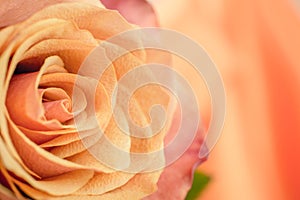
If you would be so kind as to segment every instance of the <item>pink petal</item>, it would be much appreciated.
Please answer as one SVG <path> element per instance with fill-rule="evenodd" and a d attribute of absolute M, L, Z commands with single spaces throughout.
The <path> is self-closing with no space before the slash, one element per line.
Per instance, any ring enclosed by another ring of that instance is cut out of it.
<path fill-rule="evenodd" d="M 139 25 L 143 27 L 149 27 L 158 26 L 158 21 L 154 10 L 152 6 L 145 0 L 101 0 L 105 7 L 109 9 L 117 10 L 131 23 Z"/>
<path fill-rule="evenodd" d="M 43 102 L 43 104 L 45 111 L 45 116 L 48 120 L 55 119 L 63 123 L 64 122 L 73 118 L 73 116 L 71 112 L 67 110 L 67 109 L 70 104 L 65 98 L 64 100 L 60 100 L 49 102 Z"/>
<path fill-rule="evenodd" d="M 205 158 L 200 159 L 199 156 L 200 149 L 203 144 L 203 128 L 199 128 L 196 136 L 195 137 L 193 142 L 185 153 L 176 161 L 172 164 L 166 167 L 163 172 L 159 180 L 158 185 L 158 190 L 153 194 L 143 199 L 145 200 L 168 199 L 183 199 L 186 197 L 187 193 L 191 187 L 194 171 L 197 167 L 207 159 Z M 173 124 L 168 135 L 173 135 L 174 132 L 177 132 L 179 121 L 180 120 L 178 117 L 174 119 Z M 170 136 L 166 138 L 166 144 L 170 140 Z"/>

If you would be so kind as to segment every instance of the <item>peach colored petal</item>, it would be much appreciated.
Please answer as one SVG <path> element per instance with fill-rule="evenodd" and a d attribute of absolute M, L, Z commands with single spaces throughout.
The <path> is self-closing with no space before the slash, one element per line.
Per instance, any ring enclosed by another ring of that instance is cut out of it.
<path fill-rule="evenodd" d="M 28 174 L 25 171 L 11 156 L 7 150 L 5 145 L 1 138 L 0 139 L 0 153 L 1 157 L 5 157 L 5 160 L 3 160 L 3 164 L 8 170 L 12 171 L 18 176 L 25 180 L 33 186 L 43 191 L 45 191 L 51 194 L 58 195 L 68 194 L 73 191 L 75 191 L 82 187 L 88 180 L 92 178 L 93 174 L 94 174 L 93 171 L 85 170 L 78 170 L 73 172 L 67 173 L 63 175 L 51 178 L 46 181 L 37 181 Z M 73 180 L 65 177 L 73 177 L 71 176 L 75 176 L 78 181 L 75 185 L 73 181 L 71 181 Z M 67 191 L 65 188 L 60 188 L 57 186 L 62 184 L 66 184 Z"/>
<path fill-rule="evenodd" d="M 73 118 L 73 114 L 69 111 L 70 109 L 71 102 L 66 99 L 62 99 L 64 100 L 59 100 L 48 102 L 43 102 L 43 106 L 45 110 L 45 116 L 47 120 L 57 119 L 59 122 L 63 123 Z"/>
<path fill-rule="evenodd" d="M 43 106 L 45 110 L 45 116 L 47 120 L 56 119 L 60 122 L 64 123 L 74 117 L 73 113 L 77 111 L 72 112 L 72 105 L 71 98 L 63 89 L 57 88 L 47 88 L 45 89 L 38 89 L 39 93 L 42 98 L 43 102 Z M 54 73 L 55 71 L 48 72 L 48 70 L 47 69 L 47 73 Z"/>
<path fill-rule="evenodd" d="M 53 130 L 61 128 L 58 123 L 53 122 L 49 124 L 44 115 L 44 111 L 41 100 L 39 97 L 37 90 L 37 84 L 36 82 L 38 78 L 38 73 L 30 73 L 30 74 L 14 76 L 10 84 L 8 91 L 8 95 L 6 100 L 6 104 L 7 108 L 12 120 L 18 125 L 27 128 L 35 130 Z"/>
<path fill-rule="evenodd" d="M 116 189 L 106 193 L 98 195 L 89 195 L 69 196 L 56 198 L 54 197 L 52 198 L 48 196 L 50 200 L 83 200 L 95 200 L 102 199 L 100 200 L 122 199 L 128 199 L 137 200 L 141 199 L 149 194 L 153 193 L 156 189 L 156 184 L 152 181 L 158 179 L 160 172 L 153 172 L 151 173 L 137 174 L 124 185 Z"/>
<path fill-rule="evenodd" d="M 41 187 L 46 188 L 48 189 L 48 193 L 52 195 L 68 195 L 73 193 L 79 189 L 84 185 L 92 178 L 94 173 L 93 171 L 81 170 L 76 170 L 71 172 L 65 173 L 59 176 L 56 176 L 38 181 L 37 182 Z M 21 187 L 25 184 L 17 180 L 14 180 L 15 184 Z M 27 193 L 26 188 L 25 188 L 24 192 Z M 30 193 L 27 195 L 31 195 Z M 64 187 L 61 186 L 63 185 Z"/>
<path fill-rule="evenodd" d="M 73 23 L 60 19 L 50 18 L 52 19 L 47 19 L 39 21 L 27 27 L 25 26 L 22 30 L 22 34 L 19 34 L 17 38 L 16 35 L 20 30 L 16 29 L 10 36 L 8 41 L 12 40 L 10 46 L 13 46 L 13 52 L 20 48 L 19 53 L 17 56 L 18 57 L 29 49 L 32 45 L 37 43 L 43 40 L 51 39 L 67 39 L 65 38 L 77 40 L 82 39 L 82 41 L 86 41 L 87 43 L 91 43 L 96 42 L 95 40 L 89 32 L 84 30 L 79 30 L 77 26 Z M 18 29 L 21 26 L 17 26 Z"/>
<path fill-rule="evenodd" d="M 2 0 L 0 5 L 0 27 L 2 27 L 14 24 L 24 20 L 34 13 L 45 7 L 55 4 L 65 2 L 79 2 L 88 3 L 99 7 L 103 7 L 100 2 L 101 1 L 95 0 L 46 0 L 42 1 L 34 0 L 30 1 L 12 0 L 8 0 L 4 1 Z"/>
<path fill-rule="evenodd" d="M 0 163 L 0 170 L 1 178 L 4 178 L 4 182 L 5 180 L 3 187 L 2 184 L 4 183 L 2 182 L 1 181 L 0 188 L 2 185 L 2 190 L 4 190 L 10 188 L 10 190 L 9 191 L 14 193 L 17 198 L 22 198 L 22 196 L 15 185 L 10 175 L 9 174 L 9 173 L 5 167 L 4 167 L 2 163 Z M 5 195 L 10 195 L 6 193 L 8 192 L 3 192 L 7 194 Z"/>
<path fill-rule="evenodd" d="M 95 128 L 95 126 L 99 126 L 100 130 L 104 130 L 108 123 L 111 116 L 111 108 L 109 99 L 103 85 L 96 80 L 91 78 L 84 77 L 69 73 L 54 73 L 52 74 L 47 74 L 42 77 L 39 85 L 42 87 L 55 87 L 63 89 L 68 95 L 72 97 L 74 92 L 76 92 L 75 96 L 77 97 L 78 91 L 83 92 L 87 102 L 87 106 L 84 111 L 87 113 L 88 117 L 92 117 L 94 116 L 98 119 L 98 124 L 94 124 L 94 121 L 92 120 L 81 121 L 80 124 L 76 123 L 77 129 L 84 130 L 88 129 Z M 75 103 L 80 105 L 79 98 L 75 98 Z"/>
<path fill-rule="evenodd" d="M 13 77 L 10 84 L 8 89 L 8 93 L 6 101 L 6 105 L 11 118 L 17 125 L 22 126 L 29 129 L 36 130 L 55 130 L 69 127 L 62 125 L 57 119 L 51 120 L 47 120 L 44 115 L 45 113 L 44 108 L 42 104 L 42 100 L 37 88 L 40 79 L 45 69 L 50 65 L 50 66 L 54 63 L 60 61 L 55 57 L 47 59 L 39 72 L 30 73 L 17 75 Z"/>
<path fill-rule="evenodd" d="M 96 132 L 90 136 L 88 136 L 84 138 L 80 138 L 80 140 L 72 142 L 68 144 L 61 146 L 51 148 L 50 152 L 54 155 L 61 158 L 65 158 L 68 157 L 73 156 L 84 151 L 97 143 L 97 142 L 102 136 L 103 135 Z"/>
<path fill-rule="evenodd" d="M 98 7 L 86 4 L 78 3 L 73 3 L 71 4 L 59 4 L 52 6 L 48 7 L 37 13 L 24 22 L 19 28 L 20 29 L 41 20 L 51 18 L 57 18 L 72 21 L 81 29 L 89 30 L 95 38 L 103 40 L 129 29 L 133 27 L 117 12 L 111 11 L 106 9 L 102 9 Z M 94 20 L 98 18 L 100 20 Z"/>
<path fill-rule="evenodd" d="M 73 142 L 78 141 L 94 134 L 97 134 L 97 131 L 93 131 L 89 130 L 85 131 L 81 131 L 79 134 L 77 130 L 70 131 L 72 130 L 69 130 L 66 134 L 65 132 L 67 131 L 63 130 L 58 132 L 58 133 L 62 133 L 61 136 L 56 137 L 53 139 L 46 142 L 42 144 L 39 145 L 44 148 L 50 147 L 63 146 L 69 144 Z M 52 133 L 57 134 L 57 130 Z M 49 133 L 49 130 L 48 132 L 45 133 Z M 40 131 L 39 133 L 41 133 Z"/>
<path fill-rule="evenodd" d="M 105 174 L 103 173 L 97 174 L 90 180 L 88 184 L 87 184 L 82 188 L 76 192 L 75 193 L 75 194 L 82 195 L 99 195 L 109 191 L 111 191 L 124 185 L 133 177 L 136 175 L 132 173 L 119 172 L 115 172 L 113 173 Z"/>
<path fill-rule="evenodd" d="M 105 173 L 111 173 L 115 171 L 115 169 L 110 168 L 106 165 L 101 162 L 94 157 L 96 156 L 92 155 L 89 151 L 84 151 L 82 152 L 77 154 L 73 156 L 66 158 L 66 160 L 81 166 L 85 166 L 87 168 L 96 170 L 94 171 L 100 173 L 102 172 Z"/>
<path fill-rule="evenodd" d="M 39 32 L 50 27 L 54 28 L 53 27 L 55 24 L 58 28 L 59 27 L 64 23 L 66 23 L 67 22 L 62 20 L 56 19 L 49 19 L 51 20 L 46 20 L 33 24 L 29 27 L 24 27 L 23 32 L 24 33 L 20 35 L 17 35 L 18 31 L 18 26 L 11 26 L 14 28 L 12 32 L 8 35 L 6 36 L 6 40 L 3 41 L 2 48 L 2 52 L 9 50 L 9 54 L 10 53 L 16 52 L 17 48 L 23 43 L 25 42 L 25 52 L 27 47 L 28 48 L 29 48 L 28 44 L 28 43 L 32 43 L 30 44 L 31 45 L 36 41 L 30 42 L 32 41 L 24 42 L 28 39 L 33 35 L 35 35 L 36 32 L 38 36 L 39 35 L 41 34 Z M 36 39 L 34 40 L 39 40 L 40 38 L 36 36 L 32 38 Z M 6 29 L 10 28 L 9 26 L 3 30 L 4 34 Z"/>
<path fill-rule="evenodd" d="M 76 41 L 67 39 L 48 39 L 50 40 L 45 40 L 35 45 L 24 54 L 22 60 L 20 64 L 21 70 L 25 70 L 28 68 L 32 68 L 32 66 L 40 66 L 47 57 L 54 55 L 58 55 L 64 62 L 66 68 L 69 72 L 73 73 L 77 72 L 81 64 L 88 54 L 96 47 L 96 43 L 88 43 L 80 41 Z"/>
<path fill-rule="evenodd" d="M 38 144 L 40 144 L 46 142 L 55 138 L 59 136 L 59 134 L 62 134 L 68 132 L 68 131 L 61 132 L 55 131 L 37 131 L 18 126 L 18 130 L 19 129 L 23 132 L 25 136 L 35 143 Z M 52 133 L 54 134 L 51 134 Z"/>
<path fill-rule="evenodd" d="M 117 84 L 117 80 L 123 75 L 130 70 L 142 64 L 146 59 L 146 55 L 144 51 L 126 52 L 126 55 L 121 56 L 121 57 L 116 59 L 112 62 L 111 60 L 116 56 L 123 54 L 125 50 L 117 44 L 126 46 L 134 44 L 135 47 L 142 47 L 140 40 L 138 37 L 126 38 L 126 43 L 122 38 L 115 41 L 107 42 L 100 42 L 99 46 L 90 53 L 88 59 L 83 62 L 85 67 L 79 72 L 87 76 L 95 77 L 95 72 L 99 72 L 103 67 L 107 66 L 107 67 L 100 78 L 100 81 L 104 86 L 110 98 L 111 98 Z"/>
<path fill-rule="evenodd" d="M 29 185 L 24 183 L 17 180 L 14 180 L 18 185 L 21 190 L 26 194 L 32 198 L 36 200 L 43 200 L 48 199 L 54 196 L 47 193 L 37 189 Z"/>
<path fill-rule="evenodd" d="M 80 30 L 71 22 L 66 22 L 65 20 L 53 19 L 49 19 L 47 20 L 39 21 L 25 29 L 21 35 L 15 39 L 13 41 L 10 45 L 5 51 L 3 59 L 9 59 L 5 56 L 8 56 L 14 52 L 15 52 L 12 61 L 11 65 L 16 65 L 20 60 L 24 59 L 24 54 L 29 48 L 31 49 L 33 45 L 38 43 L 43 40 L 46 40 L 51 38 L 55 40 L 59 38 L 62 39 L 68 38 L 71 39 L 76 40 L 80 39 L 88 44 L 92 44 L 96 45 L 97 42 L 88 31 Z M 19 66 L 17 70 L 21 72 L 37 70 L 42 65 L 44 60 L 40 60 L 39 66 L 33 65 L 28 67 L 31 67 L 26 69 L 26 65 L 19 64 Z M 10 68 L 9 71 L 11 75 L 15 68 Z M 38 56 L 38 54 L 31 54 L 31 56 Z M 35 53 L 32 49 L 30 53 Z M 62 31 L 56 31 L 60 29 Z"/>
<path fill-rule="evenodd" d="M 152 84 L 154 85 L 149 84 L 140 88 L 134 92 L 132 99 L 135 99 L 138 103 L 141 110 L 145 115 L 148 123 L 152 120 L 152 124 L 156 122 L 153 120 L 159 120 L 159 117 L 155 118 L 157 119 L 151 119 L 150 117 L 149 111 L 150 111 L 153 105 L 161 105 L 164 110 L 168 110 L 168 107 L 173 99 L 171 97 L 170 93 L 165 89 L 157 85 Z M 132 115 L 132 120 L 133 120 L 138 124 L 142 126 L 146 125 L 144 123 L 140 124 L 139 119 L 136 119 L 134 115 Z M 144 76 L 140 76 L 141 79 Z M 131 108 L 131 105 L 129 105 L 129 108 Z M 130 104 L 134 102 L 133 100 Z"/>
<path fill-rule="evenodd" d="M 94 168 L 107 173 L 109 172 L 113 172 L 114 170 L 104 165 L 105 164 L 101 163 L 107 159 L 115 165 L 113 166 L 118 166 L 125 169 L 130 161 L 128 155 L 123 154 L 119 154 L 113 150 L 117 148 L 125 152 L 130 152 L 131 143 L 130 141 L 130 137 L 122 132 L 116 124 L 112 117 L 109 123 L 105 130 L 104 135 L 97 143 L 81 153 L 68 158 L 66 159 L 73 162 L 79 164 Z M 125 122 L 125 127 L 127 123 L 124 119 L 123 126 Z"/>
<path fill-rule="evenodd" d="M 104 194 L 100 196 L 102 200 L 103 199 L 128 199 L 137 200 L 142 198 L 147 195 L 152 193 L 153 192 L 157 189 L 155 180 L 158 178 L 161 172 L 159 170 L 158 172 L 146 173 L 141 174 L 137 174 L 129 181 L 123 186 L 117 189 L 110 192 Z M 85 198 L 88 199 L 97 199 L 92 197 L 91 197 L 89 198 Z"/>
<path fill-rule="evenodd" d="M 137 174 L 130 180 L 122 186 L 111 191 L 106 193 L 101 194 L 87 195 L 83 194 L 90 190 L 94 190 L 95 191 L 100 190 L 101 192 L 101 187 L 96 188 L 88 184 L 86 190 L 81 192 L 85 192 L 79 195 L 73 195 L 57 197 L 53 196 L 37 190 L 28 186 L 24 184 L 20 184 L 20 187 L 30 195 L 34 197 L 39 200 L 45 199 L 54 200 L 98 200 L 99 198 L 104 200 L 117 199 L 128 199 L 137 200 L 142 198 L 146 196 L 156 190 L 156 188 L 153 183 L 153 178 L 155 179 L 159 177 L 160 172 L 152 172 L 154 173 Z M 101 177 L 100 174 L 98 178 L 97 175 L 94 180 Z"/>
<path fill-rule="evenodd" d="M 102 165 L 105 163 L 110 163 L 110 166 L 113 166 L 118 169 L 126 169 L 129 165 L 130 161 L 130 157 L 129 153 L 131 148 L 131 140 L 130 136 L 123 132 L 117 125 L 113 118 L 112 118 L 107 127 L 104 133 L 104 135 L 97 143 L 81 153 L 68 158 L 67 159 L 75 163 L 101 169 L 102 168 L 107 169 L 103 172 L 110 172 L 113 170 L 109 168 Z M 127 123 L 124 119 L 123 124 L 123 129 Z"/>
<path fill-rule="evenodd" d="M 11 26 L 6 28 L 5 28 L 0 31 L 0 52 L 2 52 L 5 48 L 5 44 L 7 40 L 13 33 L 15 29 L 15 27 Z"/>
<path fill-rule="evenodd" d="M 104 71 L 102 76 L 101 77 L 99 81 L 102 83 L 105 88 L 106 91 L 109 97 L 111 98 L 117 82 L 116 73 L 114 67 L 111 65 Z"/>
<path fill-rule="evenodd" d="M 107 42 L 106 43 L 102 43 L 101 45 L 105 50 L 107 58 L 114 61 L 112 63 L 115 69 L 116 76 L 118 80 L 125 74 L 136 67 L 142 65 L 146 58 L 145 57 L 145 52 L 141 52 L 135 53 L 126 51 L 127 50 L 121 47 L 123 46 L 119 46 L 116 44 L 115 44 Z M 137 47 L 143 47 L 137 41 Z M 120 43 L 119 45 L 122 45 L 121 41 L 117 40 L 116 43 Z M 135 40 L 134 39 L 138 40 L 138 38 L 132 38 L 133 42 Z M 125 51 L 127 54 L 123 55 Z M 122 55 L 121 57 L 117 55 Z M 117 59 L 113 58 L 117 57 Z"/>
<path fill-rule="evenodd" d="M 11 139 L 19 155 L 22 159 L 25 165 L 35 173 L 42 177 L 48 177 L 57 175 L 72 171 L 73 170 L 80 167 L 61 159 L 46 151 L 42 149 L 28 139 L 11 123 L 9 129 Z"/>
<path fill-rule="evenodd" d="M 16 27 L 15 31 L 13 33 L 12 37 L 15 37 L 14 46 L 15 44 L 15 49 L 23 46 L 25 50 L 29 49 L 33 45 L 44 40 L 51 39 L 62 39 L 79 40 L 83 42 L 90 43 L 96 43 L 96 41 L 92 35 L 89 31 L 83 29 L 79 29 L 77 25 L 69 21 L 63 19 L 53 18 L 48 18 L 43 20 L 37 21 L 27 27 L 22 24 Z M 16 37 L 16 34 L 21 31 L 22 34 Z"/>

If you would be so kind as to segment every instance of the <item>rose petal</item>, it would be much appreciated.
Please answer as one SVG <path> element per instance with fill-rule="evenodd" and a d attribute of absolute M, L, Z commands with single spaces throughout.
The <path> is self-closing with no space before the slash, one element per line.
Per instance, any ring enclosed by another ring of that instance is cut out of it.
<path fill-rule="evenodd" d="M 60 159 L 52 154 L 42 149 L 32 142 L 21 133 L 19 129 L 10 123 L 10 136 L 17 151 L 19 156 L 21 157 L 25 165 L 35 173 L 42 177 L 49 177 L 65 173 L 65 172 L 69 172 L 73 170 L 83 168 L 76 165 L 65 160 Z"/>
<path fill-rule="evenodd" d="M 0 184 L 0 199 L 7 200 L 16 200 L 15 196 L 12 194 L 12 192 L 7 189 Z"/>
<path fill-rule="evenodd" d="M 69 131 L 38 131 L 32 130 L 22 127 L 18 126 L 19 129 L 23 132 L 25 136 L 35 143 L 38 144 L 46 142 L 53 139 L 57 137 L 61 134 L 65 134 L 70 131 L 73 129 L 68 129 Z"/>
<path fill-rule="evenodd" d="M 0 52 L 2 52 L 5 48 L 6 47 L 5 44 L 8 38 L 11 37 L 11 36 L 13 33 L 15 29 L 15 27 L 11 26 L 6 28 L 5 28 L 1 30 L 0 35 Z"/>
<path fill-rule="evenodd" d="M 79 170 L 64 174 L 64 175 L 53 177 L 50 179 L 42 181 L 37 181 L 32 177 L 21 167 L 19 163 L 18 164 L 7 151 L 6 146 L 0 137 L 0 157 L 5 157 L 5 160 L 2 160 L 5 167 L 7 169 L 14 172 L 15 174 L 23 179 L 36 188 L 54 195 L 61 195 L 68 194 L 74 192 L 83 186 L 90 179 L 91 179 L 94 173 L 92 170 Z M 66 187 L 61 188 L 57 186 L 62 185 Z M 73 180 L 79 180 L 76 183 L 75 185 Z M 72 177 L 74 179 L 66 178 L 68 177 Z"/>
<path fill-rule="evenodd" d="M 78 95 L 83 93 L 86 100 L 87 107 L 85 107 L 84 111 L 91 120 L 77 121 L 76 128 L 81 131 L 95 128 L 95 126 L 99 126 L 100 130 L 104 130 L 108 123 L 111 116 L 111 108 L 109 99 L 103 85 L 96 80 L 90 78 L 79 76 L 69 73 L 55 73 L 43 75 L 39 84 L 42 87 L 55 87 L 63 89 L 68 95 L 72 97 L 73 105 L 74 109 L 77 110 L 77 106 L 81 107 L 79 100 Z M 93 117 L 98 120 L 96 123 Z"/>
<path fill-rule="evenodd" d="M 14 76 L 9 87 L 8 94 L 6 102 L 7 108 L 12 120 L 18 125 L 27 128 L 35 130 L 51 130 L 60 129 L 63 127 L 56 121 L 47 121 L 44 115 L 44 111 L 41 100 L 37 92 L 37 87 L 36 80 L 38 80 L 38 73 L 30 73 L 30 74 Z"/>
<path fill-rule="evenodd" d="M 29 26 L 17 26 L 14 33 L 10 35 L 10 39 L 14 39 L 4 53 L 5 57 L 2 59 L 7 59 L 8 54 L 12 54 L 15 52 L 11 65 L 17 64 L 19 62 L 23 59 L 23 54 L 34 45 L 44 40 L 51 39 L 64 39 L 68 38 L 70 40 L 80 40 L 92 45 L 96 45 L 98 43 L 89 32 L 82 30 L 78 30 L 74 23 L 68 22 L 64 20 L 59 19 L 55 19 L 50 19 L 42 20 L 37 22 L 33 21 L 33 23 Z M 32 66 L 27 69 L 28 72 L 36 71 L 40 67 L 44 60 L 37 66 Z M 22 34 L 18 34 L 18 38 L 16 35 L 20 30 L 17 29 L 22 28 Z M 16 69 L 20 72 L 26 72 L 26 69 Z M 15 68 L 9 69 L 11 74 L 14 72 Z M 23 66 L 18 66 L 19 68 Z"/>
<path fill-rule="evenodd" d="M 113 172 L 115 173 L 105 174 L 106 173 L 96 174 L 89 182 L 89 183 L 75 193 L 75 194 L 82 195 L 99 195 L 109 191 L 111 191 L 124 185 L 133 177 L 136 175 L 132 173 L 118 172 Z"/>
<path fill-rule="evenodd" d="M 133 28 L 118 12 L 111 11 L 87 4 L 77 3 L 73 3 L 71 4 L 58 4 L 47 8 L 37 13 L 21 24 L 18 28 L 21 29 L 41 20 L 45 19 L 54 18 L 63 19 L 69 21 L 73 21 L 80 29 L 87 30 L 92 33 L 95 38 L 102 40 L 104 40 L 117 34 Z M 94 20 L 96 19 L 102 19 L 100 20 Z"/>
<path fill-rule="evenodd" d="M 68 129 L 70 130 L 53 131 L 54 134 L 61 133 L 61 136 L 56 137 L 53 139 L 42 144 L 40 144 L 41 147 L 46 148 L 50 147 L 63 146 L 71 143 L 77 141 L 84 139 L 86 137 L 90 136 L 94 134 L 97 134 L 97 131 L 90 130 L 84 131 L 80 131 L 82 132 L 78 133 L 78 130 L 72 130 Z M 50 131 L 45 132 L 48 134 L 49 132 Z M 41 132 L 38 133 L 41 134 Z"/>
<path fill-rule="evenodd" d="M 97 142 L 102 136 L 102 134 L 96 132 L 90 136 L 88 136 L 77 141 L 72 142 L 66 145 L 51 148 L 50 152 L 58 157 L 63 158 L 69 157 L 75 155 L 84 151 L 97 143 Z"/>
<path fill-rule="evenodd" d="M 155 12 L 153 8 L 149 2 L 145 0 L 101 0 L 101 1 L 106 8 L 111 9 L 118 10 L 129 22 L 142 26 L 146 27 L 147 26 L 158 26 L 158 20 L 157 20 Z"/>
<path fill-rule="evenodd" d="M 40 66 L 48 56 L 57 55 L 63 60 L 67 70 L 72 73 L 76 73 L 79 69 L 80 65 L 93 48 L 95 48 L 97 44 L 95 43 L 88 43 L 80 41 L 57 39 L 48 39 L 50 40 L 45 40 L 35 45 L 24 54 L 22 61 L 20 64 L 20 67 L 23 71 L 29 68 L 31 69 L 35 66 Z"/>
<path fill-rule="evenodd" d="M 108 199 L 106 200 L 113 199 L 140 199 L 149 194 L 153 192 L 157 189 L 155 180 L 158 178 L 161 172 L 157 171 L 158 172 L 146 173 L 138 174 L 133 177 L 128 183 L 121 187 L 111 192 L 106 193 L 101 196 L 101 199 Z M 97 199 L 95 198 L 85 198 L 88 199 Z"/>
<path fill-rule="evenodd" d="M 30 73 L 17 75 L 13 77 L 9 86 L 8 93 L 6 101 L 6 105 L 11 118 L 16 124 L 33 130 L 51 130 L 60 129 L 64 127 L 56 120 L 46 120 L 44 113 L 44 109 L 42 105 L 42 101 L 37 89 L 39 80 L 47 67 L 52 65 L 57 62 L 62 61 L 57 58 L 53 57 L 46 60 L 40 72 Z"/>
<path fill-rule="evenodd" d="M 203 145 L 203 130 L 204 129 L 200 128 L 196 136 L 193 141 L 193 142 L 180 158 L 170 165 L 165 168 L 158 182 L 158 191 L 145 198 L 145 200 L 158 199 L 184 199 L 188 191 L 191 187 L 193 176 L 194 171 L 197 166 L 206 160 L 206 158 L 200 159 L 199 156 L 200 149 Z M 177 132 L 178 126 L 180 123 L 180 118 L 175 117 L 168 135 L 172 135 Z M 166 139 L 166 143 L 172 138 L 168 137 Z M 179 116 L 177 111 L 177 114 L 174 116 Z M 175 191 L 174 188 L 178 188 Z"/>
<path fill-rule="evenodd" d="M 104 136 L 94 145 L 90 147 L 81 153 L 68 158 L 66 159 L 75 163 L 91 167 L 107 173 L 115 171 L 109 167 L 105 165 L 107 160 L 113 166 L 118 166 L 117 169 L 125 169 L 128 165 L 130 161 L 129 154 L 126 154 L 126 152 L 130 152 L 131 144 L 131 139 L 129 135 L 120 130 L 120 129 L 112 118 L 108 125 L 104 133 Z M 123 123 L 126 123 L 125 119 Z M 119 150 L 116 153 L 116 149 Z"/>
<path fill-rule="evenodd" d="M 53 195 L 68 195 L 73 193 L 84 186 L 89 180 L 93 177 L 94 173 L 93 171 L 81 170 L 74 170 L 74 171 L 62 174 L 62 175 L 49 178 L 38 181 L 38 183 L 42 186 L 47 186 L 48 192 Z M 16 184 L 22 187 L 22 183 L 16 180 L 15 179 Z M 60 187 L 63 185 L 65 187 Z M 26 192 L 26 190 L 23 191 Z"/>
<path fill-rule="evenodd" d="M 73 118 L 73 115 L 69 110 L 71 102 L 66 99 L 62 99 L 64 100 L 60 100 L 48 102 L 43 102 L 43 106 L 45 110 L 45 116 L 47 120 L 51 120 L 56 119 L 60 122 L 63 123 Z"/>
<path fill-rule="evenodd" d="M 44 192 L 35 189 L 27 185 L 22 183 L 18 183 L 22 189 L 31 196 L 38 200 L 44 200 L 42 199 L 53 200 L 97 200 L 102 199 L 100 200 L 123 199 L 140 199 L 151 193 L 157 189 L 153 180 L 158 179 L 160 172 L 153 172 L 151 173 L 137 174 L 130 180 L 122 186 L 116 189 L 106 193 L 98 195 L 71 195 L 67 196 L 55 197 Z M 101 190 L 101 186 L 100 188 L 95 188 L 95 190 Z M 95 187 L 92 187 L 91 190 Z"/>
<path fill-rule="evenodd" d="M 0 27 L 2 27 L 14 24 L 24 20 L 34 13 L 40 10 L 45 7 L 55 4 L 65 2 L 74 2 L 74 1 L 74 0 L 47 0 L 42 1 L 34 0 L 29 1 L 13 0 L 9 0 L 5 1 L 2 1 L 0 5 Z M 89 3 L 96 6 L 101 7 L 102 7 L 100 1 L 96 0 L 75 0 L 76 1 L 79 2 Z"/>
<path fill-rule="evenodd" d="M 22 196 L 18 190 L 13 182 L 9 173 L 2 163 L 0 163 L 0 173 L 2 178 L 4 178 L 4 182 L 3 182 L 1 182 L 0 186 L 2 186 L 0 189 L 4 194 L 8 195 L 10 194 L 6 192 L 5 189 L 9 188 L 10 189 L 9 191 L 15 194 L 16 197 L 20 197 Z M 3 187 L 2 185 L 4 183 Z"/>

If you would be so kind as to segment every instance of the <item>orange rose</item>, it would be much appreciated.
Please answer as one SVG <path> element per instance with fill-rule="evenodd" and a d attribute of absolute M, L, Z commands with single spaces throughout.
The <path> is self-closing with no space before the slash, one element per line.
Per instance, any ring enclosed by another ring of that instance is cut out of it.
<path fill-rule="evenodd" d="M 146 162 L 139 171 L 132 173 L 121 171 L 131 164 L 131 153 L 148 153 L 162 149 L 164 137 L 169 128 L 173 107 L 168 93 L 159 86 L 148 86 L 140 92 L 136 92 L 130 100 L 129 107 L 130 116 L 135 123 L 142 127 L 150 123 L 148 112 L 152 104 L 161 104 L 167 112 L 166 126 L 151 138 L 139 138 L 126 134 L 117 124 L 111 111 L 113 91 L 120 78 L 129 71 L 142 64 L 146 61 L 146 53 L 142 51 L 129 53 L 116 60 L 107 68 L 99 79 L 77 74 L 85 58 L 104 40 L 123 31 L 129 30 L 134 28 L 117 12 L 81 3 L 71 3 L 54 5 L 38 12 L 23 22 L 3 28 L 0 32 L 0 84 L 1 100 L 0 125 L 1 129 L 0 146 L 0 197 L 6 199 L 16 197 L 21 200 L 27 197 L 38 199 L 140 199 L 156 191 L 156 184 L 161 174 L 161 170 L 145 173 L 140 173 L 151 164 Z M 120 47 L 107 43 L 101 56 L 110 57 Z M 103 142 L 103 137 L 118 148 L 126 154 L 119 155 L 107 149 Z M 103 156 L 111 161 L 115 167 L 108 166 L 90 152 L 99 152 Z M 129 130 L 133 127 L 124 120 Z M 158 159 L 163 162 L 163 154 Z M 91 120 L 95 116 L 96 122 Z M 97 84 L 91 86 L 96 80 Z"/>

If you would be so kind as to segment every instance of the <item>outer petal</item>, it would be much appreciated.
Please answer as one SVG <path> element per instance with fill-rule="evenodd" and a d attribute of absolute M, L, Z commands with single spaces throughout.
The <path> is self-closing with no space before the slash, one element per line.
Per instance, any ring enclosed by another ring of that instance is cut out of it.
<path fill-rule="evenodd" d="M 100 1 L 96 0 L 46 0 L 42 1 L 36 0 L 25 1 L 19 0 L 0 0 L 0 27 L 3 27 L 18 23 L 26 19 L 34 13 L 46 7 L 57 3 L 68 2 L 83 2 L 92 4 L 97 6 L 102 7 Z"/>
<path fill-rule="evenodd" d="M 191 187 L 193 176 L 194 171 L 198 165 L 205 161 L 207 158 L 199 159 L 199 152 L 202 144 L 204 146 L 203 139 L 203 128 L 199 128 L 196 136 L 195 137 L 193 142 L 184 154 L 176 161 L 170 165 L 165 168 L 159 180 L 158 185 L 158 190 L 154 194 L 150 195 L 143 200 L 169 199 L 173 199 L 178 200 L 184 199 L 188 191 Z M 170 136 L 177 132 L 178 125 L 180 121 L 179 115 L 177 114 L 173 121 L 172 126 L 168 135 L 166 138 L 166 142 L 170 141 Z M 178 188 L 175 191 L 174 188 Z"/>
<path fill-rule="evenodd" d="M 154 10 L 150 3 L 145 0 L 101 0 L 101 1 L 108 9 L 112 9 L 117 10 L 130 22 L 141 26 L 158 26 L 158 21 Z"/>

